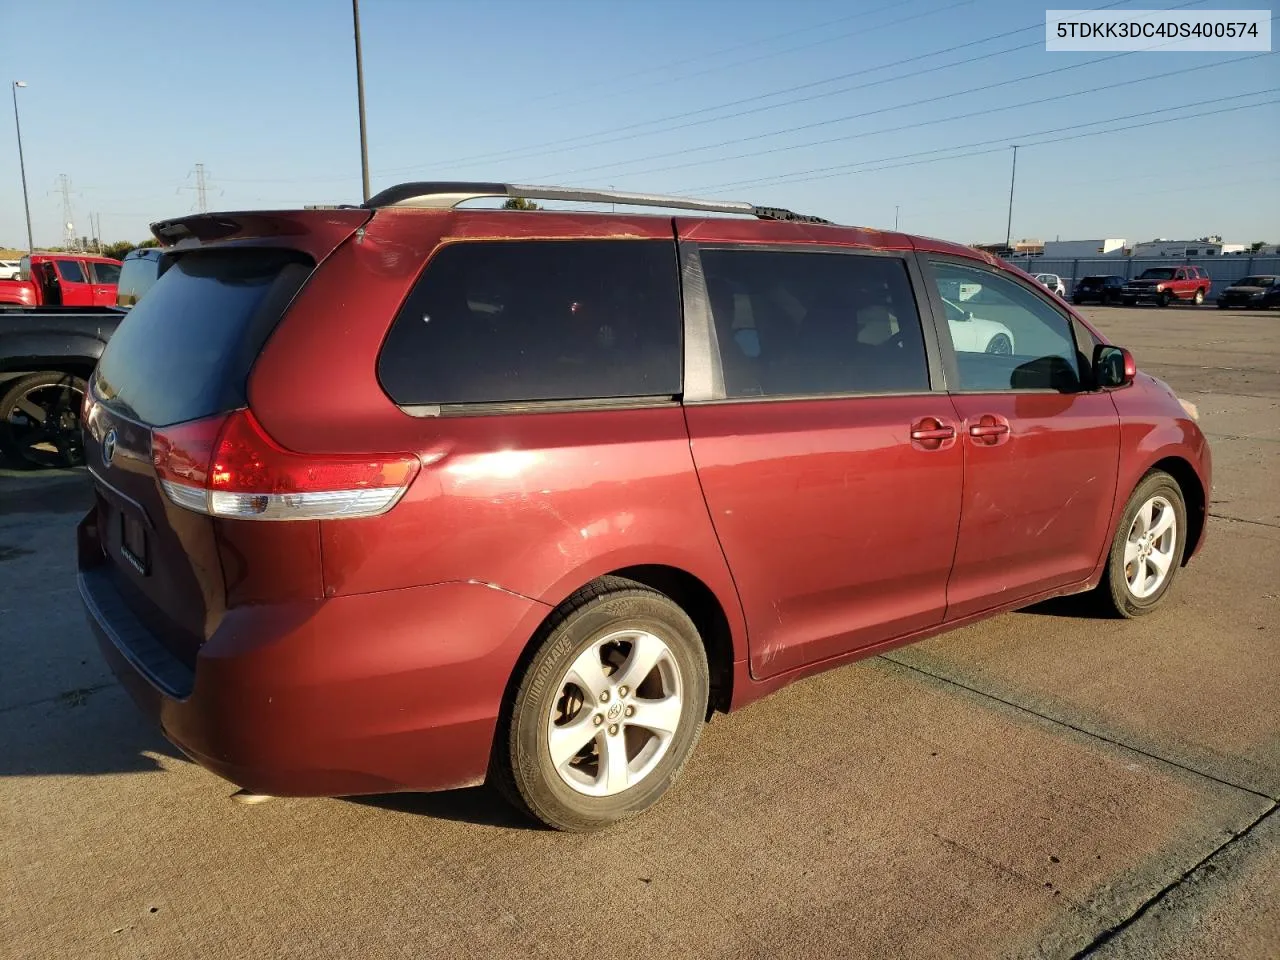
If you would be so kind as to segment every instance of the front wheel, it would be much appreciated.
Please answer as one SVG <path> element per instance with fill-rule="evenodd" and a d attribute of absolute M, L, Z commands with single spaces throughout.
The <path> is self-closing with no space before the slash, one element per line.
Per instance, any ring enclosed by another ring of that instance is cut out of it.
<path fill-rule="evenodd" d="M 509 801 L 552 828 L 569 831 L 595 831 L 650 808 L 670 788 L 697 743 L 706 714 L 709 694 L 709 673 L 705 650 L 695 626 L 685 612 L 667 597 L 635 582 L 608 576 L 576 592 L 553 615 L 500 723 L 490 778 Z"/>
<path fill-rule="evenodd" d="M 1134 618 L 1152 612 L 1167 593 L 1181 564 L 1186 541 L 1186 508 L 1181 489 L 1171 476 L 1160 470 L 1147 475 L 1131 495 L 1116 531 L 1108 558 L 1107 568 L 1099 588 L 1100 595 L 1116 613 L 1125 618 Z"/>
<path fill-rule="evenodd" d="M 1223 310 L 1228 309 L 1228 304 L 1220 299 L 1217 303 L 1218 308 Z"/>
<path fill-rule="evenodd" d="M 1012 344 L 1009 338 L 1003 334 L 998 334 L 990 339 L 986 347 L 985 352 L 989 354 L 1004 355 L 1012 355 Z"/>
<path fill-rule="evenodd" d="M 1157 300 L 1158 305 L 1163 308 L 1169 306 L 1172 299 L 1172 294 L 1168 291 L 1163 291 L 1158 295 Z"/>

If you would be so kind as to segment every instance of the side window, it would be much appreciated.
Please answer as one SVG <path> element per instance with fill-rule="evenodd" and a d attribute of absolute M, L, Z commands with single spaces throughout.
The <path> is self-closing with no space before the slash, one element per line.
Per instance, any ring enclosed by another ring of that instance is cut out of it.
<path fill-rule="evenodd" d="M 93 275 L 95 283 L 108 285 L 117 284 L 119 279 L 121 270 L 120 266 L 114 264 L 100 263 L 90 263 L 90 269 Z"/>
<path fill-rule="evenodd" d="M 1078 391 L 1082 386 L 1082 367 L 1069 319 L 1032 291 L 1008 277 L 984 268 L 934 260 L 931 264 L 946 318 L 946 324 L 956 355 L 960 389 L 973 391 L 1036 390 Z M 961 300 L 961 290 L 969 294 Z"/>
<path fill-rule="evenodd" d="M 904 261 L 897 258 L 837 253 L 739 249 L 703 249 L 700 254 L 707 286 L 728 397 L 924 392 L 930 389 L 922 328 Z"/>
<path fill-rule="evenodd" d="M 675 242 L 658 240 L 468 241 L 449 244 L 435 253 L 396 318 L 378 359 L 378 375 L 385 390 L 398 404 L 419 405 L 667 396 L 681 393 L 681 315 Z"/>
<path fill-rule="evenodd" d="M 58 272 L 64 282 L 82 283 L 87 282 L 82 267 L 79 261 L 71 260 L 56 260 Z"/>

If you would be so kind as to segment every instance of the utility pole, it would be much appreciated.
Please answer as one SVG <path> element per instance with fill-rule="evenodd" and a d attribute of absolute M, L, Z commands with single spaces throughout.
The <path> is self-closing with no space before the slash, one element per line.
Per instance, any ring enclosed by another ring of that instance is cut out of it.
<path fill-rule="evenodd" d="M 75 233 L 73 212 L 71 202 L 71 189 L 69 177 L 65 173 L 59 175 L 59 188 L 62 198 L 63 219 L 64 227 L 64 246 L 69 250 L 75 250 L 79 247 Z"/>
<path fill-rule="evenodd" d="M 15 123 L 20 164 L 20 168 L 28 241 L 28 254 L 35 252 L 34 251 L 27 184 L 25 174 L 25 165 L 22 144 L 18 105 L 16 94 L 18 88 L 25 88 L 28 84 L 24 81 L 12 81 L 11 90 L 13 96 Z"/>
<path fill-rule="evenodd" d="M 1014 193 L 1014 187 L 1016 180 L 1016 164 L 1018 145 L 1012 145 L 1013 157 L 1011 177 L 1010 193 L 1008 213 L 1006 243 L 1006 250 L 1009 251 L 1011 242 L 1011 228 Z"/>
<path fill-rule="evenodd" d="M 899 215 L 900 205 L 895 204 L 895 216 L 894 227 L 895 233 L 899 228 Z"/>
<path fill-rule="evenodd" d="M 371 196 L 367 142 L 364 82 L 362 64 L 362 49 L 360 29 L 359 0 L 352 0 L 358 103 L 363 200 L 368 201 Z"/>

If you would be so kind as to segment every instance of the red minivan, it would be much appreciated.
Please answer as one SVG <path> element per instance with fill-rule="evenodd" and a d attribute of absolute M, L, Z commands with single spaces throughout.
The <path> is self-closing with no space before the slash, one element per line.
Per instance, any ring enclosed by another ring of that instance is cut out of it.
<path fill-rule="evenodd" d="M 102 649 L 119 677 L 185 754 L 253 794 L 328 796 L 492 784 L 534 817 L 558 829 L 595 829 L 651 806 L 672 784 L 712 713 L 737 708 L 797 678 L 1047 597 L 1091 591 L 1123 617 L 1151 611 L 1204 539 L 1211 456 L 1193 410 L 1026 275 L 962 245 L 828 223 L 750 204 L 483 183 L 412 183 L 389 189 L 359 208 L 198 215 L 155 225 L 172 263 L 110 340 L 85 399 L 85 447 L 97 503 L 79 527 L 79 588 Z M 465 202 L 494 196 L 618 204 L 618 212 L 477 209 Z"/>

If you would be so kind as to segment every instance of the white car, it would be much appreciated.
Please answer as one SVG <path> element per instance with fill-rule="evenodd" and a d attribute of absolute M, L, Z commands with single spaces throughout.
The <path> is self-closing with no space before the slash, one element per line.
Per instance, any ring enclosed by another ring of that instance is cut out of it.
<path fill-rule="evenodd" d="M 949 328 L 955 349 L 960 352 L 1011 355 L 1014 351 L 1014 337 L 1012 331 L 1002 323 L 977 317 L 973 313 L 944 297 L 943 301 Z"/>
<path fill-rule="evenodd" d="M 1042 273 L 1035 275 L 1034 279 L 1052 292 L 1056 293 L 1059 297 L 1065 297 L 1065 285 L 1059 275 L 1048 273 Z"/>
<path fill-rule="evenodd" d="M 12 280 L 18 278 L 20 267 L 20 262 L 16 260 L 0 260 L 0 280 Z"/>

